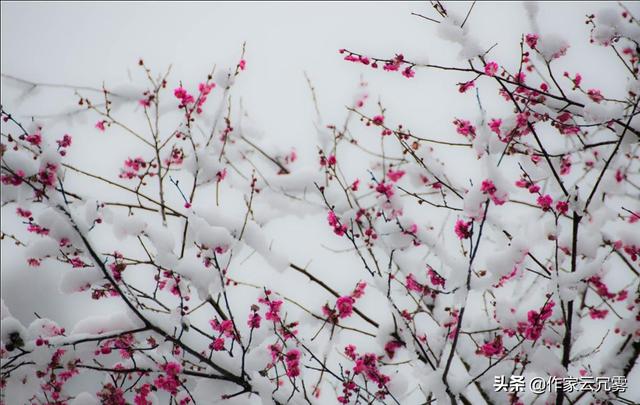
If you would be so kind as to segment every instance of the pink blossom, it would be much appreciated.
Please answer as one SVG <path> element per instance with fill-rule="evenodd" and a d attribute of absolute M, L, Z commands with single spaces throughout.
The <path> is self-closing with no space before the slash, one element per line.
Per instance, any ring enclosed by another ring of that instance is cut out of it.
<path fill-rule="evenodd" d="M 34 223 L 30 223 L 27 228 L 28 232 L 34 233 L 45 236 L 49 234 L 49 229 L 40 226 Z"/>
<path fill-rule="evenodd" d="M 256 312 L 252 312 L 249 316 L 247 323 L 250 328 L 259 328 L 261 323 L 261 316 Z"/>
<path fill-rule="evenodd" d="M 279 300 L 269 300 L 261 299 L 261 303 L 267 304 L 268 310 L 265 314 L 265 319 L 269 321 L 280 322 L 280 316 L 279 311 L 283 301 Z"/>
<path fill-rule="evenodd" d="M 174 96 L 180 100 L 181 102 L 179 106 L 181 108 L 185 107 L 189 104 L 193 103 L 195 101 L 194 97 L 187 92 L 183 87 L 179 87 L 174 90 Z"/>
<path fill-rule="evenodd" d="M 459 239 L 466 239 L 470 237 L 471 236 L 470 227 L 472 223 L 471 221 L 466 222 L 460 219 L 458 220 L 457 220 L 454 228 L 455 232 Z"/>
<path fill-rule="evenodd" d="M 4 175 L 4 174 L 0 177 L 2 184 L 6 185 L 19 186 L 23 182 L 25 177 L 25 173 L 24 171 L 20 169 L 15 172 L 15 174 Z"/>
<path fill-rule="evenodd" d="M 492 180 L 487 179 L 482 181 L 481 186 L 481 191 L 486 194 L 494 194 L 497 190 Z"/>
<path fill-rule="evenodd" d="M 239 69 L 241 70 L 245 70 L 246 66 L 246 60 L 242 59 L 241 59 L 238 64 Z"/>
<path fill-rule="evenodd" d="M 428 271 L 428 275 L 430 279 L 431 284 L 434 286 L 440 286 L 445 287 L 445 279 L 434 271 L 431 267 Z"/>
<path fill-rule="evenodd" d="M 562 157 L 561 162 L 560 171 L 560 175 L 566 175 L 570 173 L 572 164 L 571 161 L 570 155 L 566 155 Z"/>
<path fill-rule="evenodd" d="M 384 116 L 380 115 L 377 115 L 373 117 L 371 121 L 374 122 L 372 123 L 379 126 L 382 125 L 384 122 Z"/>
<path fill-rule="evenodd" d="M 520 72 L 516 74 L 514 78 L 517 83 L 524 83 L 526 78 L 526 76 L 525 72 Z"/>
<path fill-rule="evenodd" d="M 215 338 L 211 345 L 211 349 L 215 351 L 223 351 L 225 350 L 224 346 L 225 342 L 223 338 Z"/>
<path fill-rule="evenodd" d="M 536 34 L 527 34 L 525 37 L 525 41 L 527 44 L 531 49 L 535 49 L 539 38 L 540 37 Z"/>
<path fill-rule="evenodd" d="M 290 377 L 296 377 L 300 375 L 300 371 L 299 364 L 301 356 L 301 352 L 297 349 L 290 349 L 285 356 L 286 370 L 287 368 L 286 374 Z"/>
<path fill-rule="evenodd" d="M 98 121 L 95 125 L 96 128 L 103 132 L 105 131 L 105 124 L 108 122 L 105 120 L 100 120 L 102 121 Z"/>
<path fill-rule="evenodd" d="M 607 285 L 602 281 L 601 277 L 596 275 L 587 280 L 595 287 L 597 293 L 601 298 L 606 299 L 611 299 L 615 298 L 615 294 L 611 293 L 608 289 Z"/>
<path fill-rule="evenodd" d="M 18 207 L 16 210 L 17 215 L 24 218 L 30 219 L 32 216 L 32 215 L 31 211 L 22 209 L 23 208 Z"/>
<path fill-rule="evenodd" d="M 617 295 L 616 301 L 623 301 L 627 299 L 628 295 L 628 291 L 623 289 L 618 292 Z"/>
<path fill-rule="evenodd" d="M 340 318 L 346 318 L 352 315 L 353 309 L 354 299 L 350 296 L 343 296 L 338 298 L 336 302 L 336 306 Z"/>
<path fill-rule="evenodd" d="M 352 293 L 351 296 L 355 299 L 361 298 L 364 294 L 365 293 L 364 291 L 367 285 L 367 283 L 363 281 L 360 281 L 356 286 L 356 287 Z"/>
<path fill-rule="evenodd" d="M 346 225 L 341 225 L 334 211 L 329 211 L 327 218 L 329 225 L 334 228 L 334 233 L 339 236 L 343 236 L 347 230 L 347 229 Z"/>
<path fill-rule="evenodd" d="M 375 190 L 382 195 L 386 196 L 387 199 L 391 198 L 394 194 L 393 186 L 389 183 L 381 182 L 376 186 Z"/>
<path fill-rule="evenodd" d="M 411 78 L 415 76 L 415 72 L 410 65 L 402 71 L 402 75 L 407 78 Z"/>
<path fill-rule="evenodd" d="M 489 62 L 485 65 L 484 70 L 486 75 L 490 76 L 494 76 L 497 72 L 499 67 L 497 63 L 495 62 Z"/>
<path fill-rule="evenodd" d="M 413 291 L 422 294 L 426 294 L 428 288 L 427 288 L 415 280 L 415 276 L 411 273 L 406 277 L 405 282 L 405 286 L 409 291 Z"/>
<path fill-rule="evenodd" d="M 149 384 L 143 384 L 137 391 L 137 392 L 134 398 L 134 405 L 152 405 L 152 404 L 151 400 L 147 399 L 148 396 L 151 392 L 151 385 Z"/>
<path fill-rule="evenodd" d="M 475 138 L 476 133 L 475 126 L 471 125 L 470 121 L 462 119 L 455 119 L 453 122 L 456 127 L 456 132 L 461 135 L 473 138 Z"/>
<path fill-rule="evenodd" d="M 564 201 L 557 201 L 556 204 L 555 208 L 561 216 L 567 213 L 569 207 L 568 202 Z"/>
<path fill-rule="evenodd" d="M 528 322 L 518 322 L 518 331 L 524 335 L 526 339 L 533 340 L 537 340 L 541 335 L 545 321 L 551 317 L 555 303 L 555 302 L 551 300 L 544 305 L 540 312 L 531 309 L 527 314 L 527 318 Z"/>
<path fill-rule="evenodd" d="M 56 140 L 56 144 L 57 143 L 59 148 L 66 148 L 70 146 L 71 146 L 72 141 L 72 137 L 70 135 L 66 134 L 64 134 L 62 138 L 60 140 Z"/>
<path fill-rule="evenodd" d="M 387 177 L 393 182 L 397 182 L 399 180 L 404 176 L 405 172 L 402 170 L 395 170 L 395 171 L 390 169 L 387 173 Z"/>
<path fill-rule="evenodd" d="M 537 198 L 537 204 L 544 210 L 542 211 L 547 211 L 551 209 L 551 204 L 552 206 L 553 201 L 552 197 L 550 195 L 546 194 L 547 195 L 542 195 Z"/>
<path fill-rule="evenodd" d="M 492 132 L 496 133 L 498 135 L 502 134 L 501 133 L 500 127 L 502 123 L 502 119 L 491 119 L 489 122 L 489 126 Z"/>
<path fill-rule="evenodd" d="M 42 142 L 42 135 L 38 132 L 34 133 L 34 134 L 26 136 L 25 140 L 31 144 L 31 145 L 40 146 Z"/>
<path fill-rule="evenodd" d="M 383 70 L 388 71 L 398 71 L 400 67 L 404 62 L 404 56 L 401 54 L 397 54 L 392 61 L 387 61 L 383 67 Z"/>
<path fill-rule="evenodd" d="M 227 171 L 226 168 L 223 168 L 223 169 L 217 172 L 216 173 L 216 181 L 219 183 L 225 179 L 227 175 Z"/>
<path fill-rule="evenodd" d="M 466 82 L 457 84 L 459 85 L 458 91 L 461 93 L 464 93 L 471 88 L 472 88 L 476 85 L 475 84 L 474 80 L 473 80 Z"/>
<path fill-rule="evenodd" d="M 70 264 L 72 264 L 72 267 L 75 268 L 82 268 L 87 266 L 79 257 L 75 257 L 70 260 Z"/>
<path fill-rule="evenodd" d="M 358 191 L 360 181 L 361 180 L 357 179 L 351 184 L 350 189 L 353 191 Z"/>
<path fill-rule="evenodd" d="M 479 354 L 481 354 L 486 357 L 492 357 L 501 356 L 504 351 L 504 347 L 503 345 L 502 338 L 499 334 L 493 341 L 486 343 L 479 348 L 477 352 Z"/>
<path fill-rule="evenodd" d="M 56 174 L 58 166 L 52 163 L 48 163 L 38 171 L 38 181 L 46 187 L 51 187 L 55 185 L 56 181 Z"/>
<path fill-rule="evenodd" d="M 388 357 L 391 359 L 394 357 L 397 349 L 403 346 L 403 345 L 400 341 L 394 340 L 390 340 L 392 341 L 389 341 L 385 344 L 384 349 Z"/>
<path fill-rule="evenodd" d="M 604 100 L 604 98 L 601 93 L 600 90 L 594 89 L 589 89 L 587 92 L 588 95 L 591 100 L 597 103 L 599 103 Z"/>
<path fill-rule="evenodd" d="M 601 310 L 599 310 L 595 308 L 591 308 L 589 311 L 589 316 L 593 319 L 605 319 L 609 311 L 605 309 Z"/>

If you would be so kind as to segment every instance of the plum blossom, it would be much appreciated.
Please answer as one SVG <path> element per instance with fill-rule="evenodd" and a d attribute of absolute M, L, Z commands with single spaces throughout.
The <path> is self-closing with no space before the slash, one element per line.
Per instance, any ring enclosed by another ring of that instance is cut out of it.
<path fill-rule="evenodd" d="M 497 63 L 495 62 L 489 62 L 485 65 L 484 70 L 485 74 L 486 74 L 489 76 L 494 76 L 497 72 L 499 67 Z"/>

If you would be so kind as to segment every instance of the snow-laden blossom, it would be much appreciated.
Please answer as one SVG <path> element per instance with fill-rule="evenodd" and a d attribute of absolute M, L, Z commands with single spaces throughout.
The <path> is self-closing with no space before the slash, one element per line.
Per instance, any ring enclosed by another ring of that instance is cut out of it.
<path fill-rule="evenodd" d="M 493 341 L 488 342 L 484 344 L 478 349 L 477 353 L 482 355 L 486 357 L 498 357 L 502 355 L 504 351 L 504 345 L 503 347 L 502 337 L 498 334 Z"/>
<path fill-rule="evenodd" d="M 590 89 L 588 90 L 587 91 L 588 97 L 593 101 L 597 103 L 599 103 L 604 100 L 604 98 L 600 91 L 601 90 L 594 89 Z"/>
<path fill-rule="evenodd" d="M 481 191 L 485 194 L 489 195 L 490 199 L 497 205 L 503 205 L 506 201 L 506 194 L 498 192 L 496 187 L 492 180 L 486 178 L 481 184 Z"/>

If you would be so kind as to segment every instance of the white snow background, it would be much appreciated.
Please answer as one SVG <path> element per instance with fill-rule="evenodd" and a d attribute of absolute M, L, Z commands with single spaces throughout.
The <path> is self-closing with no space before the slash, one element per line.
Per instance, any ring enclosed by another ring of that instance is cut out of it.
<path fill-rule="evenodd" d="M 246 125 L 264 134 L 263 144 L 297 149 L 300 167 L 311 166 L 317 161 L 315 118 L 316 114 L 304 73 L 308 75 L 316 90 L 323 123 L 342 123 L 346 114 L 345 106 L 352 104 L 361 79 L 369 83 L 371 113 L 377 100 L 383 101 L 389 119 L 417 133 L 444 140 L 457 140 L 452 122 L 455 117 L 478 117 L 476 97 L 458 93 L 456 83 L 471 79 L 468 75 L 417 69 L 414 79 L 344 61 L 337 49 L 344 48 L 368 55 L 387 58 L 401 52 L 410 60 L 460 66 L 459 47 L 436 36 L 437 25 L 410 14 L 434 15 L 426 2 L 315 2 L 133 3 L 105 2 L 101 3 L 3 2 L 1 6 L 1 73 L 37 82 L 122 89 L 147 85 L 137 62 L 140 57 L 156 73 L 172 65 L 169 89 L 181 83 L 193 90 L 213 68 L 222 69 L 235 66 L 239 59 L 242 45 L 246 40 L 247 69 L 239 77 L 233 89 L 234 112 L 242 103 Z M 104 134 L 93 128 L 98 116 L 87 111 L 70 118 L 60 115 L 76 109 L 77 97 L 68 89 L 40 88 L 25 95 L 26 87 L 3 77 L 2 82 L 2 107 L 26 121 L 35 115 L 56 138 L 67 132 L 75 138 L 67 158 L 76 165 L 115 179 L 123 160 L 140 152 L 141 146 L 109 128 Z M 88 294 L 63 295 L 58 289 L 65 267 L 51 260 L 39 268 L 28 268 L 23 253 L 13 247 L 10 240 L 2 240 L 1 264 L 2 298 L 14 317 L 27 326 L 35 317 L 34 312 L 72 330 L 79 321 L 93 315 L 107 315 L 104 301 L 93 301 Z M 609 49 L 589 44 L 589 28 L 584 22 L 585 16 L 606 7 L 606 3 L 542 2 L 537 20 L 542 34 L 557 33 L 571 44 L 567 55 L 554 63 L 559 71 L 580 72 L 589 86 L 613 95 L 624 93 L 624 83 L 612 81 L 612 76 L 624 74 L 622 65 L 612 58 Z M 296 264 L 309 265 L 312 271 L 347 292 L 359 277 L 348 270 L 360 267 L 357 257 L 331 253 L 319 243 L 338 249 L 345 247 L 328 228 L 324 211 L 301 216 L 283 214 L 276 210 L 265 229 L 270 241 Z M 477 2 L 468 22 L 469 30 L 485 49 L 497 43 L 490 58 L 512 69 L 518 64 L 520 35 L 534 31 L 521 2 Z M 323 295 L 314 296 L 313 286 L 289 269 L 281 274 L 265 270 L 264 261 L 252 258 L 256 266 L 243 268 L 242 280 L 272 285 L 278 291 L 320 307 L 327 298 Z M 458 151 L 439 147 L 438 156 L 448 163 L 449 176 L 463 180 L 469 171 Z M 17 229 L 22 226 L 13 209 L 2 209 L 2 229 Z M 483 103 L 496 103 L 497 97 L 494 85 L 477 84 Z M 371 314 L 387 311 L 386 304 L 366 296 L 364 305 Z M 92 182 L 73 185 L 89 194 L 100 195 L 105 189 Z M 447 3 L 447 7 L 464 16 L 471 2 Z M 378 137 L 359 124 L 353 124 L 362 137 Z M 631 383 L 628 398 L 640 398 L 640 387 Z M 208 103 L 219 103 L 219 89 L 215 89 Z M 168 196 L 175 206 L 181 207 L 179 195 Z M 639 3 L 626 4 L 633 12 L 640 13 Z M 497 103 L 492 109 L 501 108 L 506 113 L 511 106 Z M 121 310 L 116 299 L 108 311 Z M 271 215 L 268 207 L 264 207 L 263 215 Z M 81 94 L 100 98 L 91 92 Z"/>

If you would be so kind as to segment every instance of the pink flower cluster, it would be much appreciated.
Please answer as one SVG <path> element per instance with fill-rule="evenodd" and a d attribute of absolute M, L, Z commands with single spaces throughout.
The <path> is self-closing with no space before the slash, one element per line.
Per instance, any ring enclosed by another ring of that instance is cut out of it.
<path fill-rule="evenodd" d="M 301 352 L 297 349 L 293 348 L 288 351 L 285 356 L 286 372 L 287 376 L 292 378 L 296 377 L 300 375 L 300 364 Z"/>
<path fill-rule="evenodd" d="M 166 373 L 158 376 L 154 381 L 154 385 L 158 388 L 166 391 L 176 396 L 180 383 L 178 375 L 181 371 L 182 367 L 178 363 L 174 362 L 169 362 L 162 366 L 162 370 Z"/>
<path fill-rule="evenodd" d="M 468 120 L 460 119 L 456 119 L 452 122 L 456 127 L 456 132 L 459 134 L 469 138 L 474 139 L 476 135 L 476 128 Z"/>
<path fill-rule="evenodd" d="M 257 306 L 255 310 L 256 311 L 252 311 L 249 316 L 247 323 L 248 326 L 253 329 L 256 329 L 260 327 L 262 318 L 257 311 Z"/>
<path fill-rule="evenodd" d="M 120 171 L 119 177 L 123 179 L 132 179 L 140 175 L 140 170 L 145 169 L 147 165 L 146 161 L 141 157 L 134 158 L 128 158 L 124 163 L 124 167 Z"/>
<path fill-rule="evenodd" d="M 42 143 L 42 136 L 40 132 L 40 129 L 33 134 L 25 136 L 24 139 L 32 145 L 34 146 L 38 146 L 39 147 Z"/>
<path fill-rule="evenodd" d="M 212 343 L 209 346 L 211 350 L 218 351 L 224 351 L 225 338 L 229 338 L 232 340 L 236 339 L 233 322 L 228 319 L 221 322 L 216 318 L 209 321 L 210 326 L 212 327 L 214 331 L 218 332 L 218 337 L 214 339 Z"/>
<path fill-rule="evenodd" d="M 180 100 L 179 108 L 185 108 L 187 116 L 190 116 L 194 109 L 199 114 L 203 113 L 202 107 L 206 101 L 209 94 L 215 87 L 215 83 L 200 83 L 198 86 L 199 94 L 197 98 L 190 94 L 189 94 L 187 90 L 181 86 L 174 90 L 174 96 Z"/>
<path fill-rule="evenodd" d="M 471 237 L 471 232 L 470 228 L 472 223 L 472 221 L 466 221 L 459 219 L 458 221 L 457 219 L 455 226 L 454 225 L 454 230 L 459 239 L 463 240 Z"/>
<path fill-rule="evenodd" d="M 17 186 L 21 185 L 25 178 L 25 172 L 22 170 L 16 170 L 15 174 L 3 174 L 0 176 L 0 180 L 3 185 L 8 185 Z"/>
<path fill-rule="evenodd" d="M 387 173 L 387 178 L 393 182 L 395 182 L 394 183 L 398 181 L 405 175 L 405 171 L 401 170 L 395 170 L 389 169 Z"/>
<path fill-rule="evenodd" d="M 336 304 L 336 308 L 338 312 L 338 316 L 341 318 L 346 318 L 351 316 L 353 312 L 353 305 L 355 301 L 351 296 L 342 296 L 337 299 Z"/>
<path fill-rule="evenodd" d="M 258 299 L 258 301 L 262 304 L 267 306 L 267 311 L 265 314 L 265 320 L 272 321 L 276 323 L 281 321 L 280 314 L 280 308 L 284 302 L 281 300 L 271 300 L 270 297 L 271 293 L 270 289 L 265 291 L 265 296 Z"/>
<path fill-rule="evenodd" d="M 497 189 L 495 185 L 492 180 L 486 179 L 481 184 L 481 191 L 485 194 L 489 195 L 490 199 L 497 205 L 503 205 L 506 201 L 506 196 L 502 193 L 498 193 Z"/>
<path fill-rule="evenodd" d="M 95 128 L 96 128 L 102 132 L 104 132 L 106 128 L 105 129 L 105 124 L 107 124 L 107 121 L 105 120 L 100 120 L 95 124 Z"/>
<path fill-rule="evenodd" d="M 538 196 L 536 201 L 539 207 L 541 207 L 543 211 L 549 211 L 551 208 L 553 201 L 552 197 L 550 195 L 547 194 Z"/>
<path fill-rule="evenodd" d="M 385 196 L 387 200 L 391 198 L 394 194 L 394 191 L 393 186 L 391 183 L 381 182 L 376 185 L 375 190 L 381 195 Z"/>
<path fill-rule="evenodd" d="M 475 353 L 480 354 L 486 357 L 495 357 L 500 356 L 504 353 L 504 348 L 502 340 L 502 336 L 497 335 L 494 340 L 486 343 L 479 348 Z"/>
<path fill-rule="evenodd" d="M 494 77 L 497 72 L 499 67 L 497 63 L 495 62 L 489 62 L 484 66 L 484 70 L 485 74 L 492 77 L 493 75 Z"/>
<path fill-rule="evenodd" d="M 459 87 L 458 88 L 459 93 L 464 93 L 475 86 L 475 81 L 473 80 L 467 82 L 461 83 L 458 84 Z"/>
<path fill-rule="evenodd" d="M 69 134 L 64 134 L 62 138 L 58 140 L 55 141 L 58 145 L 58 149 L 61 156 L 65 156 L 67 152 L 66 148 L 70 147 L 72 143 L 72 138 Z"/>
<path fill-rule="evenodd" d="M 54 163 L 45 163 L 41 168 L 38 173 L 37 180 L 46 188 L 52 187 L 55 185 L 58 165 Z"/>
<path fill-rule="evenodd" d="M 372 59 L 366 56 L 360 55 L 350 52 L 345 49 L 340 49 L 339 53 L 343 54 L 347 53 L 343 60 L 359 63 L 369 66 L 375 69 L 378 68 L 378 62 L 384 62 L 383 70 L 388 71 L 401 71 L 402 75 L 407 78 L 411 78 L 415 76 L 415 72 L 413 69 L 414 65 L 406 61 L 405 60 L 403 54 L 396 54 L 393 59 L 389 60 Z"/>
<path fill-rule="evenodd" d="M 366 282 L 359 282 L 353 291 L 350 295 L 340 296 L 336 301 L 335 308 L 330 308 L 328 304 L 325 304 L 322 308 L 323 313 L 331 323 L 337 323 L 339 319 L 343 319 L 349 317 L 353 314 L 353 307 L 357 299 L 361 298 L 364 294 L 366 286 Z"/>
<path fill-rule="evenodd" d="M 379 389 L 375 396 L 380 399 L 384 399 L 389 391 L 386 388 L 387 384 L 391 381 L 390 377 L 382 373 L 379 368 L 381 363 L 379 358 L 373 353 L 366 353 L 361 355 L 356 352 L 356 347 L 351 344 L 345 347 L 345 355 L 351 359 L 355 364 L 352 370 L 353 376 L 359 375 L 363 375 L 367 380 L 372 382 L 377 385 Z M 350 402 L 350 398 L 355 392 L 357 386 L 351 379 L 343 384 L 343 395 L 337 398 L 339 403 L 346 404 Z M 347 371 L 345 374 L 350 375 L 351 373 Z"/>
<path fill-rule="evenodd" d="M 183 108 L 194 102 L 195 100 L 193 96 L 187 92 L 188 91 L 181 86 L 174 90 L 174 96 L 178 99 L 179 99 L 181 103 L 180 102 L 179 108 Z"/>
<path fill-rule="evenodd" d="M 554 300 L 549 300 L 542 308 L 539 312 L 531 309 L 527 314 L 527 322 L 518 322 L 517 331 L 527 339 L 536 341 L 541 335 L 545 321 L 549 319 L 552 315 L 555 304 Z M 515 331 L 505 329 L 505 333 L 507 333 L 512 337 Z"/>
<path fill-rule="evenodd" d="M 328 212 L 327 218 L 328 224 L 332 227 L 335 234 L 339 236 L 343 236 L 347 230 L 347 229 L 346 225 L 341 224 L 338 218 L 333 210 L 332 210 Z"/>
<path fill-rule="evenodd" d="M 444 289 L 446 280 L 441 276 L 434 270 L 431 268 L 429 268 L 427 273 L 429 277 L 431 284 L 435 287 L 442 286 Z"/>

